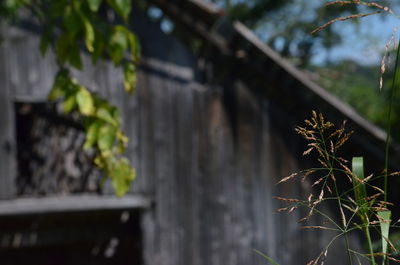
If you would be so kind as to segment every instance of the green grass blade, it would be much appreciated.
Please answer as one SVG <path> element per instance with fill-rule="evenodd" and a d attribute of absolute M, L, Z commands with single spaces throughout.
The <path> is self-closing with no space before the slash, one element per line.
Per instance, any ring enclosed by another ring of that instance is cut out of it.
<path fill-rule="evenodd" d="M 378 215 L 383 221 L 380 221 L 381 234 L 382 246 L 382 253 L 387 253 L 387 247 L 388 243 L 387 240 L 389 240 L 389 231 L 390 225 L 391 211 L 382 211 L 377 213 Z M 383 256 L 383 260 L 382 265 L 385 265 L 386 257 L 387 256 Z"/>
<path fill-rule="evenodd" d="M 360 208 L 360 212 L 364 215 L 367 204 L 366 206 L 366 198 L 367 196 L 366 187 L 364 183 L 360 183 L 356 178 L 360 179 L 364 179 L 364 174 L 363 157 L 353 157 L 352 164 L 352 170 L 355 176 L 353 176 L 353 183 L 355 198 L 356 202 Z"/>
<path fill-rule="evenodd" d="M 253 251 L 265 259 L 270 263 L 274 265 L 280 265 L 277 262 L 263 253 L 259 251 L 254 249 Z"/>

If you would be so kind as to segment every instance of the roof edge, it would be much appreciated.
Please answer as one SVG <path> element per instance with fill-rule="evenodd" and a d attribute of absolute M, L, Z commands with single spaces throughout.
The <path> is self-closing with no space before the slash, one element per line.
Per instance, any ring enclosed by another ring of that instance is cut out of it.
<path fill-rule="evenodd" d="M 346 103 L 345 103 L 329 92 L 311 80 L 299 69 L 282 57 L 259 39 L 253 32 L 242 23 L 236 20 L 233 24 L 236 31 L 244 38 L 250 42 L 273 61 L 273 62 L 295 78 L 306 87 L 308 88 L 318 96 L 351 120 L 359 126 L 367 131 L 376 138 L 383 142 L 386 141 L 387 133 L 382 129 L 372 123 L 365 118 L 358 114 L 356 110 Z"/>

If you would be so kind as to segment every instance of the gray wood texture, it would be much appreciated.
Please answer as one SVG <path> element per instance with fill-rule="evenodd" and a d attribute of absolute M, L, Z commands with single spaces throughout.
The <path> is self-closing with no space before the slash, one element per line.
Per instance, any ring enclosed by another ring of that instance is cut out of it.
<path fill-rule="evenodd" d="M 16 174 L 16 153 L 14 125 L 14 109 L 13 92 L 10 86 L 12 69 L 10 64 L 12 60 L 7 52 L 12 45 L 9 41 L 3 41 L 0 47 L 0 199 L 7 199 L 14 196 L 15 188 L 14 182 Z M 0 31 L 3 33 L 6 25 L 0 24 Z"/>

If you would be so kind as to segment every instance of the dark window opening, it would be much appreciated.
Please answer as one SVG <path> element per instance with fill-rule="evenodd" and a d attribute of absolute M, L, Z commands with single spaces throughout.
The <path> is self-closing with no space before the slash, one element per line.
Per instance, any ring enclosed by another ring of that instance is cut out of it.
<path fill-rule="evenodd" d="M 16 115 L 17 155 L 18 166 L 17 183 L 17 196 L 32 196 L 61 194 L 92 193 L 97 193 L 101 192 L 101 174 L 92 163 L 94 152 L 88 151 L 82 151 L 82 146 L 85 140 L 81 125 L 77 117 L 72 114 L 67 116 L 62 114 L 62 111 L 57 104 L 45 103 L 15 103 Z"/>
<path fill-rule="evenodd" d="M 140 210 L 124 211 L 114 211 L 83 212 L 77 213 L 63 213 L 40 215 L 16 216 L 5 217 L 0 219 L 0 226 L 3 232 L 0 233 L 0 259 L 2 265 L 55 265 L 142 265 L 142 236 L 140 227 Z"/>

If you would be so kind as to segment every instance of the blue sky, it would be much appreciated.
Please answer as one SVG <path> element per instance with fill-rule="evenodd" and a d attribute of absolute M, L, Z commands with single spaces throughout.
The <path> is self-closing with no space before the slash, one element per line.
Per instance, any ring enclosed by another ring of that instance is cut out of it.
<path fill-rule="evenodd" d="M 343 43 L 330 50 L 330 60 L 351 59 L 355 60 L 364 65 L 369 65 L 379 63 L 387 42 L 392 36 L 394 28 L 400 26 L 400 17 L 388 13 L 384 13 L 357 19 L 359 23 L 353 20 L 339 21 L 330 26 L 335 28 L 339 32 L 343 33 L 344 39 Z M 284 31 L 287 23 L 294 25 L 299 21 L 307 21 L 311 22 L 316 18 L 315 9 L 324 5 L 329 0 L 296 0 L 293 5 L 289 5 L 275 13 L 273 18 L 266 17 L 265 20 L 255 32 L 261 39 L 266 40 L 272 35 Z M 320 64 L 327 60 L 327 51 L 322 47 L 316 49 L 312 61 L 316 64 Z M 400 4 L 399 6 L 397 0 L 393 0 L 392 3 L 396 3 L 397 10 L 393 10 L 396 14 L 400 14 Z M 371 12 L 370 9 L 361 8 L 362 12 Z M 396 34 L 400 33 L 400 28 Z M 315 25 L 317 27 L 322 25 Z"/>
<path fill-rule="evenodd" d="M 376 15 L 368 17 L 361 18 L 361 23 L 357 25 L 349 21 L 337 22 L 332 26 L 337 27 L 343 32 L 345 36 L 343 44 L 337 46 L 332 50 L 330 55 L 332 59 L 344 59 L 346 58 L 353 59 L 362 64 L 367 65 L 375 64 L 380 62 L 382 54 L 385 49 L 386 44 L 390 39 L 395 28 L 400 26 L 400 19 L 391 15 Z M 318 50 L 313 59 L 314 63 L 321 63 L 327 56 L 326 51 L 322 50 Z M 395 35 L 398 40 L 400 32 L 400 27 Z"/>

